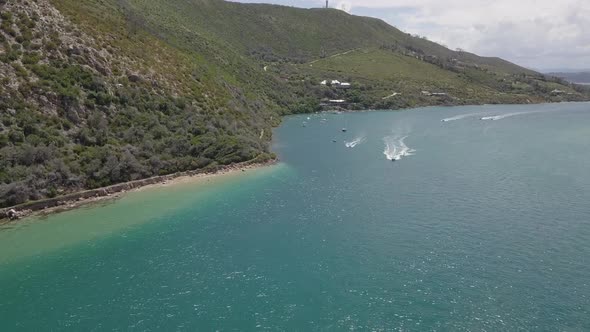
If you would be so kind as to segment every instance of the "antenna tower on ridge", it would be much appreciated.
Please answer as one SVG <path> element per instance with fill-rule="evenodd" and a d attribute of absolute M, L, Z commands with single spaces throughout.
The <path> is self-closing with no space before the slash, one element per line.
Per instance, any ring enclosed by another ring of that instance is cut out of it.
<path fill-rule="evenodd" d="M 326 0 L 326 9 L 329 8 L 329 2 L 328 4 L 329 0 Z"/>

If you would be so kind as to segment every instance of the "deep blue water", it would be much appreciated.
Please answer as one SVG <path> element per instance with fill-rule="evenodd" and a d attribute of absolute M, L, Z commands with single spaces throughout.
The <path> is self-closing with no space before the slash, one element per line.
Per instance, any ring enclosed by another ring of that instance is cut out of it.
<path fill-rule="evenodd" d="M 107 206 L 72 211 L 0 231 L 0 331 L 77 330 L 129 330 L 133 331 L 174 330 L 364 330 L 443 331 L 516 330 L 575 331 L 590 330 L 590 103 L 541 105 L 429 108 L 397 112 L 368 112 L 288 117 L 274 135 L 281 165 L 206 184 L 188 184 L 133 193 Z"/>

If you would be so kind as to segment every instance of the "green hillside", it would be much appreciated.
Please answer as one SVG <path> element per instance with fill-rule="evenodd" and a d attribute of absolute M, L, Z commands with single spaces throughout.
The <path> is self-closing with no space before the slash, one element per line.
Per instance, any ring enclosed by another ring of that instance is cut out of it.
<path fill-rule="evenodd" d="M 464 52 L 456 52 L 422 38 L 416 38 L 393 27 L 379 19 L 350 15 L 337 9 L 305 9 L 263 4 L 245 4 L 213 0 L 173 0 L 169 1 L 147 0 L 119 0 L 131 14 L 144 19 L 159 32 L 163 29 L 176 36 L 192 34 L 204 38 L 226 43 L 234 49 L 268 61 L 286 60 L 291 61 L 308 61 L 321 56 L 327 56 L 358 48 L 383 46 L 423 55 L 435 56 L 441 59 L 454 59 L 510 73 L 533 72 L 498 58 L 487 58 Z"/>
<path fill-rule="evenodd" d="M 129 17 L 140 17 L 144 25 L 167 41 L 200 53 L 214 45 L 224 55 L 232 54 L 243 60 L 238 66 L 242 68 L 251 65 L 254 72 L 265 67 L 273 75 L 289 87 L 280 87 L 281 100 L 289 100 L 290 111 L 317 110 L 317 101 L 324 99 L 344 99 L 357 101 L 348 104 L 347 108 L 399 108 L 432 104 L 513 103 L 577 100 L 585 98 L 563 81 L 547 77 L 498 58 L 480 57 L 471 53 L 454 51 L 422 38 L 416 38 L 393 27 L 378 19 L 355 16 L 335 9 L 307 9 L 261 4 L 247 4 L 210 0 L 174 0 L 168 1 L 146 0 L 120 0 Z M 364 89 L 358 97 L 359 88 L 352 93 L 318 87 L 319 82 L 329 79 L 352 80 Z M 427 98 L 421 92 L 427 90 L 447 93 L 450 98 Z M 391 90 L 405 92 L 405 96 L 383 101 L 383 97 L 391 94 Z M 293 99 L 281 95 L 287 90 L 301 97 Z M 391 71 L 404 71 L 403 75 L 382 76 Z M 560 95 L 551 94 L 554 90 L 564 91 Z M 254 76 L 237 78 L 243 81 Z"/>
<path fill-rule="evenodd" d="M 140 26 L 131 24 L 123 9 L 114 1 L 8 1 L 2 5 L 2 35 L 3 50 L 0 70 L 3 82 L 0 92 L 1 121 L 0 134 L 0 207 L 89 188 L 94 188 L 146 177 L 255 159 L 269 159 L 268 146 L 272 127 L 279 122 L 277 96 L 266 96 L 264 88 L 273 85 L 273 77 L 262 78 L 260 70 L 253 71 L 251 65 L 241 66 L 238 61 L 232 69 L 221 62 L 235 60 L 226 55 L 218 63 L 206 58 L 219 52 L 192 52 L 174 47 Z M 247 81 L 239 81 L 240 76 L 255 80 L 259 83 L 251 88 Z"/>
<path fill-rule="evenodd" d="M 441 66 L 385 49 L 363 49 L 338 56 L 325 58 L 311 64 L 294 66 L 293 73 L 305 73 L 304 77 L 311 78 L 315 82 L 333 78 L 353 82 L 352 89 L 344 90 L 324 88 L 318 91 L 319 97 L 340 98 L 353 102 L 353 108 L 402 108 L 429 105 L 452 105 L 508 103 L 525 103 L 555 101 L 569 98 L 574 99 L 588 98 L 575 90 L 583 88 L 565 85 L 537 74 L 510 74 L 500 71 L 496 72 L 473 67 L 465 67 L 460 70 L 450 70 Z M 560 94 L 553 93 L 557 89 L 562 89 Z M 428 95 L 432 93 L 439 95 Z"/>
<path fill-rule="evenodd" d="M 326 100 L 343 98 L 347 102 L 337 107 L 350 109 L 397 108 L 439 104 L 518 103 L 589 99 L 588 91 L 555 78 L 549 78 L 497 58 L 484 58 L 464 52 L 456 52 L 424 39 L 412 37 L 377 19 L 354 16 L 334 9 L 302 9 L 273 5 L 247 4 L 210 0 L 0 0 L 0 207 L 152 176 L 254 160 L 261 161 L 274 157 L 269 150 L 272 128 L 280 123 L 280 115 L 326 109 Z M 352 82 L 350 89 L 319 85 L 326 78 Z M 433 97 L 423 91 L 439 93 Z"/>

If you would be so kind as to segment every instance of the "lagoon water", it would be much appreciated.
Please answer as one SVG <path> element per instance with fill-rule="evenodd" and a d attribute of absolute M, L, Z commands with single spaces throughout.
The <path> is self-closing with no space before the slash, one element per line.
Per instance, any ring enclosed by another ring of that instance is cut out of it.
<path fill-rule="evenodd" d="M 282 159 L 280 165 L 236 175 L 139 191 L 104 206 L 86 208 L 12 225 L 0 231 L 0 331 L 76 330 L 81 331 L 126 330 L 130 331 L 365 330 L 373 331 L 490 330 L 590 331 L 590 103 L 544 105 L 429 108 L 398 112 L 369 112 L 288 117 L 276 133 L 275 149 Z"/>

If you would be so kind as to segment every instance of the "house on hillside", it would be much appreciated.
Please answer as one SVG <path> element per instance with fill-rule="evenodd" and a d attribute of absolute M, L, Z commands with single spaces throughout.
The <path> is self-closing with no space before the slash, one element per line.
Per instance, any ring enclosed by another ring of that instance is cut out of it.
<path fill-rule="evenodd" d="M 347 100 L 343 99 L 322 99 L 320 102 L 319 106 L 322 107 L 323 112 L 324 111 L 335 110 L 337 111 L 346 109 L 350 104 Z"/>
<path fill-rule="evenodd" d="M 444 97 L 448 96 L 448 93 L 442 92 L 437 92 L 421 91 L 422 95 L 427 96 L 442 97 Z"/>
<path fill-rule="evenodd" d="M 324 80 L 319 84 L 325 86 L 329 85 L 333 87 L 346 89 L 351 87 L 351 84 L 346 82 L 341 82 L 337 80 Z"/>

